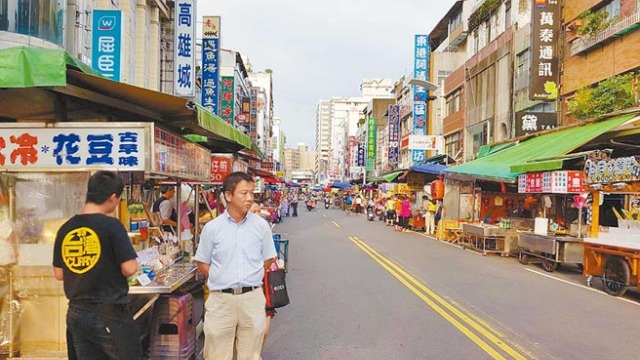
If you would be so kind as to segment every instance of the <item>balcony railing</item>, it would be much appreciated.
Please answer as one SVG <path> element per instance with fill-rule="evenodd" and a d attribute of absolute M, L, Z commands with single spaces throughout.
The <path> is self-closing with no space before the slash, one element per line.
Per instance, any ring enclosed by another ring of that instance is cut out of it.
<path fill-rule="evenodd" d="M 612 26 L 598 34 L 593 38 L 585 39 L 580 38 L 573 41 L 571 48 L 571 52 L 573 56 L 577 55 L 590 49 L 596 45 L 612 40 L 619 36 L 621 36 L 627 32 L 632 30 L 638 27 L 640 22 L 640 12 L 633 14 L 626 18 L 612 25 Z"/>

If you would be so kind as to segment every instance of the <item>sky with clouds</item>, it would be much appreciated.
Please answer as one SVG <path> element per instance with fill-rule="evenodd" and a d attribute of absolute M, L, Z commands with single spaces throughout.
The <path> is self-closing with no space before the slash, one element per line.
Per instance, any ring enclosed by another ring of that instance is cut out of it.
<path fill-rule="evenodd" d="M 304 142 L 313 148 L 315 140 L 315 111 L 318 100 L 338 96 L 358 96 L 360 81 L 366 77 L 379 77 L 390 78 L 395 81 L 412 70 L 413 38 L 415 34 L 428 34 L 455 2 L 454 0 L 198 0 L 198 17 L 218 15 L 222 17 L 221 24 L 222 48 L 238 51 L 249 58 L 255 72 L 269 68 L 273 70 L 274 113 L 282 119 L 282 129 L 287 137 L 287 147 L 295 147 L 298 142 Z"/>

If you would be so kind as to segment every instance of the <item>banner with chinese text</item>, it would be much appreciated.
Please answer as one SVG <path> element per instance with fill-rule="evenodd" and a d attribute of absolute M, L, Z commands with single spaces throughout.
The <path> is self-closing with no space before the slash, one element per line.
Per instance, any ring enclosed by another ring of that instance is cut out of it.
<path fill-rule="evenodd" d="M 211 182 L 216 183 L 222 183 L 226 176 L 230 174 L 232 169 L 231 158 L 227 157 L 211 156 Z"/>
<path fill-rule="evenodd" d="M 366 154 L 366 171 L 374 171 L 376 162 L 377 130 L 376 119 L 372 117 L 367 120 L 367 141 L 366 145 L 367 149 Z"/>
<path fill-rule="evenodd" d="M 393 168 L 397 167 L 399 162 L 400 135 L 400 105 L 388 105 L 388 120 L 389 118 L 388 127 L 389 134 L 388 137 L 388 164 Z"/>
<path fill-rule="evenodd" d="M 561 24 L 560 17 L 561 10 L 559 0 L 532 0 L 532 24 L 531 41 L 530 98 L 532 100 L 554 100 L 558 98 L 559 76 L 558 45 L 560 41 L 560 28 Z"/>
<path fill-rule="evenodd" d="M 196 25 L 195 16 L 196 12 L 195 5 L 195 0 L 176 0 L 175 5 L 175 12 L 176 26 L 174 38 L 175 49 L 174 54 L 175 58 L 174 71 L 175 69 L 174 84 L 174 94 L 178 96 L 193 97 L 195 90 L 195 37 Z"/>
<path fill-rule="evenodd" d="M 226 122 L 234 126 L 234 104 L 235 106 L 234 77 L 232 76 L 222 76 L 220 83 L 221 92 L 220 107 L 220 117 Z"/>
<path fill-rule="evenodd" d="M 122 61 L 122 49 L 123 45 L 122 36 L 123 31 L 122 16 L 122 11 L 118 10 L 94 10 L 92 16 L 93 16 L 92 55 L 92 67 L 102 75 L 112 80 L 117 81 L 121 81 Z"/>
<path fill-rule="evenodd" d="M 73 127 L 47 127 L 43 124 L 30 124 L 30 127 L 0 127 L 0 166 L 7 170 L 55 170 L 78 169 L 95 167 L 107 170 L 134 171 L 145 171 L 146 135 L 146 127 L 133 125 L 127 128 Z"/>
<path fill-rule="evenodd" d="M 218 115 L 219 89 L 219 61 L 220 57 L 219 53 L 220 39 L 220 16 L 203 16 L 202 65 L 202 95 L 201 104 L 204 108 L 217 115 Z"/>
<path fill-rule="evenodd" d="M 428 35 L 420 34 L 414 36 L 414 79 L 428 81 L 429 79 L 429 70 L 430 40 Z M 427 135 L 427 106 L 428 90 L 420 86 L 413 86 L 413 135 Z M 425 150 L 412 149 L 411 158 L 412 163 L 417 164 L 422 163 L 426 156 Z"/>

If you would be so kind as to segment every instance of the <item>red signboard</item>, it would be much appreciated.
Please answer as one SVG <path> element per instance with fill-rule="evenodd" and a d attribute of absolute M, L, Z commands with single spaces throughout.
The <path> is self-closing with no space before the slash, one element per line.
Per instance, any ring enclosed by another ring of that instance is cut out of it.
<path fill-rule="evenodd" d="M 232 168 L 231 163 L 231 159 L 224 157 L 211 157 L 211 181 L 216 183 L 221 182 L 225 179 L 226 176 L 230 173 Z"/>
<path fill-rule="evenodd" d="M 518 179 L 518 193 L 552 193 L 556 194 L 577 193 L 582 192 L 583 181 L 584 177 L 582 171 L 555 171 L 551 172 L 542 172 L 521 174 Z"/>

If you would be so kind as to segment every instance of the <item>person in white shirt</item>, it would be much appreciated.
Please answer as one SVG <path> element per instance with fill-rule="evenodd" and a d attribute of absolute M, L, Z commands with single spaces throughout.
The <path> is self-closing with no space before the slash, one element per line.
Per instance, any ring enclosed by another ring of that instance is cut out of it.
<path fill-rule="evenodd" d="M 235 172 L 228 175 L 223 184 L 224 197 L 227 202 L 226 212 L 206 224 L 202 231 L 200 243 L 195 256 L 199 271 L 205 276 L 210 293 L 205 305 L 205 335 L 204 358 L 212 360 L 229 360 L 233 358 L 235 340 L 238 360 L 259 360 L 266 325 L 265 310 L 266 300 L 261 288 L 264 273 L 275 261 L 276 253 L 271 230 L 267 222 L 259 216 L 249 211 L 254 201 L 254 180 L 245 172 Z"/>

